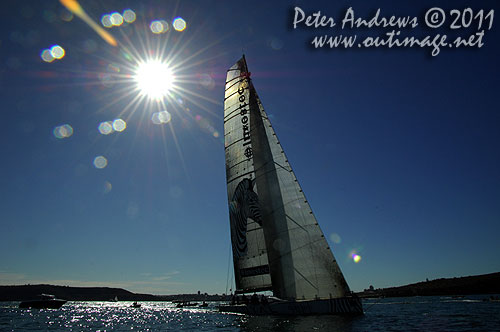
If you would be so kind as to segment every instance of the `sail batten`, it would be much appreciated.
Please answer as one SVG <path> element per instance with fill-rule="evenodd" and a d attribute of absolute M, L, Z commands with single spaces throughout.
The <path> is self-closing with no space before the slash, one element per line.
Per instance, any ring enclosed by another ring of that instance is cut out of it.
<path fill-rule="evenodd" d="M 238 291 L 255 291 L 259 289 L 272 289 L 275 296 L 285 299 L 304 300 L 340 298 L 350 294 L 349 288 L 298 182 L 254 87 L 249 75 L 245 59 L 241 58 L 227 73 L 224 103 L 224 129 L 226 161 L 226 169 L 232 245 L 236 284 Z"/>

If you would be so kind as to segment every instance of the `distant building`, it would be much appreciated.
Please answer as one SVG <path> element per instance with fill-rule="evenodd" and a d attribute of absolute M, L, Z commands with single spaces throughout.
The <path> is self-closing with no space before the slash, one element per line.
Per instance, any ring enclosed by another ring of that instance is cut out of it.
<path fill-rule="evenodd" d="M 370 285 L 368 289 L 364 289 L 364 292 L 371 293 L 369 292 L 373 292 L 375 291 L 373 285 Z"/>

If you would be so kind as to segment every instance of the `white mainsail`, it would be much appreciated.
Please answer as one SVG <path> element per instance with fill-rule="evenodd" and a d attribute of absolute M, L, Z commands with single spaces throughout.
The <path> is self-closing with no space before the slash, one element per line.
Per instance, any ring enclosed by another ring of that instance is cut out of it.
<path fill-rule="evenodd" d="M 224 107 L 224 122 L 227 182 L 234 267 L 237 291 L 242 292 L 271 289 L 276 297 L 292 300 L 306 300 L 340 298 L 350 295 L 349 288 L 305 197 L 289 164 L 283 150 L 251 82 L 244 56 L 227 73 Z"/>
<path fill-rule="evenodd" d="M 256 206 L 255 177 L 253 162 L 251 157 L 252 147 L 250 136 L 251 120 L 249 110 L 250 95 L 248 85 L 248 80 L 243 75 L 246 71 L 241 69 L 245 67 L 244 60 L 240 61 L 228 70 L 226 83 L 224 121 L 226 164 L 226 170 L 233 256 L 237 291 L 248 292 L 263 290 L 270 290 L 272 285 L 269 270 L 268 256 L 261 222 L 257 210 L 251 210 Z"/>

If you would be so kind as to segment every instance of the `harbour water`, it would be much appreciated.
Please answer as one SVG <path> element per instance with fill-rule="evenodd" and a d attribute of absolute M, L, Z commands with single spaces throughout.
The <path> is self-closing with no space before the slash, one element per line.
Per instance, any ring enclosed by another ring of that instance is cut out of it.
<path fill-rule="evenodd" d="M 217 303 L 210 303 L 207 308 L 176 308 L 174 304 L 167 302 L 142 302 L 141 308 L 131 308 L 131 302 L 69 302 L 57 310 L 18 309 L 18 302 L 0 302 L 0 331 L 336 331 L 340 332 L 385 331 L 500 331 L 500 302 L 484 301 L 489 295 L 459 297 L 425 297 L 368 299 L 363 301 L 365 315 L 357 317 L 323 316 L 280 317 L 274 316 L 253 317 L 230 314 L 222 314 L 217 311 Z"/>

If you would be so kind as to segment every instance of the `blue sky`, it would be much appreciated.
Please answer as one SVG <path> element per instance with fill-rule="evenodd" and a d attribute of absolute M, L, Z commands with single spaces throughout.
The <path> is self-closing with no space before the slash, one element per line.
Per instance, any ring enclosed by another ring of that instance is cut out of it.
<path fill-rule="evenodd" d="M 223 135 L 223 95 L 226 70 L 245 53 L 254 84 L 312 208 L 353 291 L 398 285 L 430 279 L 499 272 L 500 196 L 499 33 L 497 21 L 485 32 L 483 48 L 444 48 L 433 58 L 430 48 L 314 49 L 308 45 L 315 35 L 383 35 L 389 27 L 343 31 L 337 28 L 293 28 L 293 7 L 298 6 L 310 14 L 318 11 L 339 21 L 350 6 L 356 14 L 370 19 L 379 7 L 383 15 L 417 16 L 420 27 L 403 33 L 419 36 L 442 34 L 467 37 L 478 29 L 424 28 L 423 17 L 428 8 L 485 10 L 499 9 L 496 1 L 438 1 L 403 4 L 399 1 L 266 1 L 240 2 L 218 1 L 81 1 L 82 6 L 98 23 L 104 14 L 132 9 L 138 17 L 134 23 L 106 29 L 119 43 L 118 48 L 108 44 L 78 17 L 71 18 L 58 1 L 2 1 L 0 47 L 2 103 L 0 183 L 0 284 L 46 283 L 79 286 L 119 286 L 135 292 L 162 294 L 192 292 L 225 293 L 230 251 Z M 124 51 L 124 46 L 133 55 L 158 55 L 164 47 L 163 58 L 175 67 L 176 87 L 163 104 L 149 101 L 134 102 L 136 83 L 131 79 L 136 63 Z M 180 16 L 187 22 L 186 30 L 153 34 L 148 26 L 154 20 L 171 21 Z M 120 118 L 127 122 L 126 130 L 103 136 L 98 129 L 100 123 Z M 62 45 L 66 56 L 49 63 L 41 60 L 40 53 L 53 45 Z M 153 113 L 167 110 L 172 120 L 163 126 L 152 122 Z M 55 127 L 67 124 L 73 128 L 72 136 L 61 139 L 54 135 Z M 93 163 L 96 156 L 105 156 L 107 165 L 99 170 Z M 353 250 L 363 258 L 356 264 L 351 257 Z"/>

